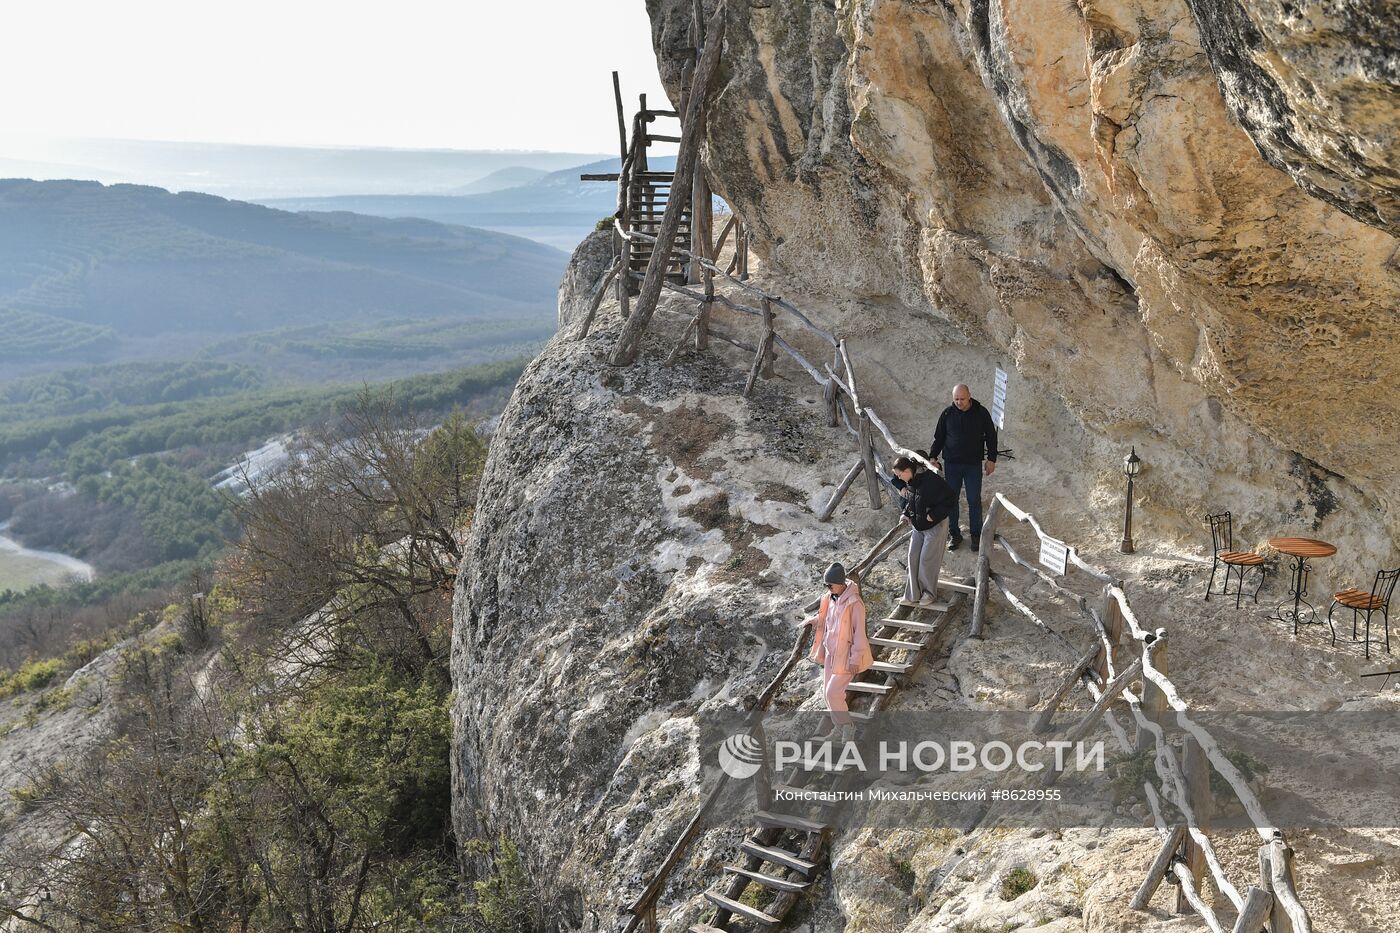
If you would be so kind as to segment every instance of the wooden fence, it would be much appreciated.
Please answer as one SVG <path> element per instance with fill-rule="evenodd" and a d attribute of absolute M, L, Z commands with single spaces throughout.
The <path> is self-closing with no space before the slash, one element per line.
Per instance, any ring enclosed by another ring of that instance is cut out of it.
<path fill-rule="evenodd" d="M 1104 720 L 1124 753 L 1151 751 L 1164 797 L 1180 812 L 1185 824 L 1167 825 L 1156 787 L 1148 780 L 1142 788 L 1163 844 L 1129 906 L 1142 911 L 1162 881 L 1172 878 L 1178 885 L 1177 912 L 1195 911 L 1215 933 L 1257 933 L 1266 927 L 1272 933 L 1309 933 L 1310 920 L 1295 891 L 1291 852 L 1281 830 L 1271 823 L 1248 781 L 1211 735 L 1190 717 L 1190 708 L 1168 677 L 1167 630 L 1146 631 L 1132 610 L 1121 582 L 1083 560 L 1074 547 L 1067 547 L 1066 572 L 1090 578 L 1101 590 L 1092 598 L 1073 591 L 1044 568 L 1018 553 L 1000 529 L 1007 520 L 1028 525 L 1040 542 L 1062 543 L 1046 534 L 1034 517 L 997 493 L 985 519 L 977 570 L 971 635 L 982 636 L 989 590 L 994 586 L 1009 604 L 1041 629 L 1069 644 L 1012 591 L 1010 577 L 992 570 L 992 553 L 998 548 L 1029 576 L 1075 604 L 1095 635 L 1095 643 L 1081 657 L 1041 711 L 1034 730 L 1049 731 L 1057 708 L 1082 683 L 1094 704 L 1067 729 L 1070 742 L 1083 737 Z M 1207 832 L 1212 767 L 1237 798 L 1261 839 L 1258 883 L 1249 885 L 1244 896 L 1226 875 Z M 1200 895 L 1200 884 L 1207 869 L 1217 889 L 1235 906 L 1236 918 L 1228 928 Z M 1172 713 L 1185 736 L 1180 758 L 1162 728 Z M 1121 727 L 1108 708 L 1120 698 L 1131 714 L 1134 735 Z M 1046 771 L 1045 783 L 1053 782 L 1057 773 Z"/>

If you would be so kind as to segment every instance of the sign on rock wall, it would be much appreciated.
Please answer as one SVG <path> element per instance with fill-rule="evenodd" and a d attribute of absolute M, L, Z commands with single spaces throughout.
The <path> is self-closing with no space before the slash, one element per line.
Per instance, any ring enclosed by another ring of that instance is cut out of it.
<path fill-rule="evenodd" d="M 992 419 L 998 431 L 1004 430 L 1005 412 L 1005 406 L 1007 395 L 1007 373 L 998 365 L 995 370 L 991 409 Z"/>

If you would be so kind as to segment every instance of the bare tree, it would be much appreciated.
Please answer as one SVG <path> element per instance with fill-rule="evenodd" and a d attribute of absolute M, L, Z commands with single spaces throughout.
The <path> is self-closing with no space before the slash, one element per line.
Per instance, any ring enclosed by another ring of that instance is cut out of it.
<path fill-rule="evenodd" d="M 291 651 L 302 665 L 342 668 L 356 648 L 368 644 L 388 650 L 412 669 L 444 667 L 450 595 L 461 556 L 460 531 L 468 520 L 486 447 L 459 413 L 431 431 L 398 409 L 391 398 L 364 393 L 338 432 L 316 436 L 286 470 L 254 484 L 235 508 L 244 528 L 234 581 L 246 603 L 267 620 L 302 621 L 273 640 L 277 651 Z"/>

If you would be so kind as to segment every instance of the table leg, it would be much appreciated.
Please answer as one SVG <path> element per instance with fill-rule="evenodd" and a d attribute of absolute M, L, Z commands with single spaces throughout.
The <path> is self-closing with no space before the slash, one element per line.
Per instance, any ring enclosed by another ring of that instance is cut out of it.
<path fill-rule="evenodd" d="M 1320 624 L 1316 617 L 1316 608 L 1307 602 L 1309 566 L 1307 558 L 1292 555 L 1293 571 L 1291 591 L 1292 605 L 1290 612 L 1288 601 L 1280 604 L 1269 618 L 1284 622 L 1292 622 L 1295 637 L 1300 624 Z M 1306 621 L 1301 618 L 1301 610 L 1305 605 L 1309 611 L 1309 617 Z"/>

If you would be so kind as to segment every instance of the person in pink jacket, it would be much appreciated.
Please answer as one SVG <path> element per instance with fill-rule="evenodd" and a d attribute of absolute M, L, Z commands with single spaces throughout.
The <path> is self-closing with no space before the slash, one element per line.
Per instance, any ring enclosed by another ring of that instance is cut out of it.
<path fill-rule="evenodd" d="M 838 562 L 830 565 L 823 578 L 829 592 L 822 599 L 817 614 L 801 623 L 814 626 L 814 643 L 808 658 L 823 667 L 823 691 L 833 724 L 839 724 L 844 728 L 852 725 L 846 695 L 848 686 L 855 675 L 869 669 L 873 662 L 873 655 L 867 637 L 865 608 L 857 583 L 847 580 L 844 566 Z"/>

